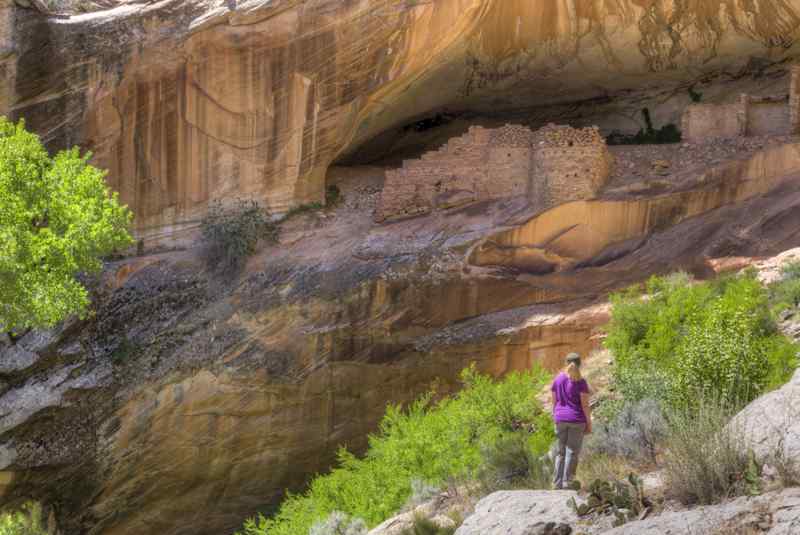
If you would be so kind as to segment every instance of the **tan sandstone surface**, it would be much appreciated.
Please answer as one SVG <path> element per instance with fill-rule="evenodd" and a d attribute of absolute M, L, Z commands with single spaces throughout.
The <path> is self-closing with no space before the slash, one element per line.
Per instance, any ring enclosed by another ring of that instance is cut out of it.
<path fill-rule="evenodd" d="M 634 132 L 642 125 L 635 116 L 643 105 L 651 105 L 656 122 L 676 121 L 689 100 L 686 88 L 700 80 L 736 77 L 739 72 L 762 72 L 764 65 L 793 58 L 800 21 L 799 0 L 699 0 L 691 2 L 664 0 L 439 0 L 428 2 L 397 0 L 254 0 L 227 2 L 209 0 L 106 2 L 111 8 L 88 13 L 55 16 L 38 12 L 29 2 L 4 0 L 0 11 L 0 113 L 23 118 L 54 147 L 78 143 L 95 152 L 95 161 L 110 170 L 109 180 L 135 212 L 139 236 L 177 235 L 193 226 L 211 198 L 255 197 L 280 212 L 300 203 L 324 200 L 325 170 L 340 154 L 351 152 L 376 135 L 441 107 L 485 113 L 511 112 L 531 116 L 560 108 L 581 108 L 584 101 L 600 111 L 596 122 Z"/>

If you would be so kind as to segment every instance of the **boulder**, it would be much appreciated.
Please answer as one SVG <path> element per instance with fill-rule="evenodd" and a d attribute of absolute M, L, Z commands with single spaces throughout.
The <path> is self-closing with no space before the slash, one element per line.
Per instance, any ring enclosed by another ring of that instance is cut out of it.
<path fill-rule="evenodd" d="M 691 535 L 717 533 L 763 533 L 769 535 L 787 535 L 800 533 L 800 489 L 792 488 L 755 497 L 744 497 L 719 505 L 701 507 L 687 511 L 668 512 L 648 519 L 628 523 L 622 526 L 603 532 L 603 535 Z"/>
<path fill-rule="evenodd" d="M 11 345 L 0 349 L 0 374 L 10 374 L 28 368 L 37 362 L 39 357 L 36 353 L 29 351 L 18 345 Z"/>
<path fill-rule="evenodd" d="M 456 531 L 456 535 L 570 535 L 573 531 L 573 527 L 580 520 L 575 511 L 567 504 L 570 498 L 577 498 L 577 493 L 572 491 L 500 491 L 492 494 L 482 499 L 476 506 L 475 512 L 465 520 L 461 527 Z"/>
<path fill-rule="evenodd" d="M 741 437 L 743 447 L 753 450 L 759 460 L 767 460 L 776 455 L 782 455 L 784 459 L 800 459 L 800 370 L 798 370 L 790 382 L 779 389 L 761 396 L 752 402 L 733 418 L 729 424 L 729 429 Z"/>

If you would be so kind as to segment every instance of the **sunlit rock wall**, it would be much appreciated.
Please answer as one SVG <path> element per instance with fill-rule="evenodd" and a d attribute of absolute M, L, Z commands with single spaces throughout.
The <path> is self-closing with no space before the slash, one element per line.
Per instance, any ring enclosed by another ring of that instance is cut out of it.
<path fill-rule="evenodd" d="M 94 151 L 96 163 L 109 169 L 109 182 L 134 210 L 140 236 L 174 235 L 196 223 L 210 199 L 243 196 L 260 199 L 278 212 L 300 203 L 323 200 L 325 170 L 331 161 L 388 128 L 442 106 L 479 111 L 521 110 L 589 99 L 625 98 L 630 90 L 671 87 L 684 92 L 687 84 L 708 74 L 740 69 L 754 58 L 775 62 L 793 57 L 800 20 L 800 0 L 439 0 L 428 2 L 405 0 L 252 0 L 237 2 L 168 1 L 125 5 L 107 11 L 64 18 L 47 17 L 31 9 L 0 7 L 0 113 L 23 117 L 54 147 L 79 143 Z"/>
<path fill-rule="evenodd" d="M 788 176 L 795 177 L 800 171 L 800 144 L 790 143 L 758 152 L 749 159 L 730 162 L 712 169 L 700 177 L 703 188 L 650 197 L 620 200 L 599 199 L 566 203 L 538 215 L 517 228 L 504 231 L 482 242 L 471 251 L 470 260 L 474 265 L 511 267 L 527 273 L 545 274 L 574 267 L 601 255 L 602 251 L 610 246 L 646 236 L 721 207 L 742 202 L 770 191 Z"/>

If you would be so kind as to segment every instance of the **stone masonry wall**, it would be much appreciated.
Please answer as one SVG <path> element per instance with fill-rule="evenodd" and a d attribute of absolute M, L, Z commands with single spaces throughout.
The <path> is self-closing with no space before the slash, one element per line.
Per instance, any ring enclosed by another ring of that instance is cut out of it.
<path fill-rule="evenodd" d="M 549 125 L 535 133 L 533 160 L 533 180 L 529 189 L 529 201 L 538 209 L 546 209 L 562 203 L 577 200 L 592 198 L 607 181 L 610 174 L 613 160 L 608 150 L 604 139 L 597 128 L 574 129 L 569 127 Z"/>
<path fill-rule="evenodd" d="M 472 127 L 465 135 L 452 139 L 444 146 L 437 151 L 425 153 L 420 159 L 404 161 L 401 169 L 387 170 L 381 201 L 375 216 L 378 221 L 427 213 L 436 208 L 445 208 L 489 198 L 494 188 L 488 185 L 488 169 L 486 164 L 488 159 L 490 136 L 490 131 L 480 127 Z"/>
<path fill-rule="evenodd" d="M 685 111 L 682 117 L 682 136 L 685 141 L 699 141 L 714 138 L 730 138 L 744 135 L 744 125 L 740 122 L 746 113 L 741 102 L 734 104 L 717 105 L 713 104 L 692 104 Z"/>
<path fill-rule="evenodd" d="M 747 136 L 782 135 L 800 133 L 800 65 L 794 65 L 791 69 L 788 102 L 786 96 L 766 97 L 758 97 L 742 94 L 736 104 L 693 104 L 687 107 L 682 118 L 682 135 L 684 140 L 697 142 L 713 138 L 727 138 Z"/>
<path fill-rule="evenodd" d="M 790 132 L 790 116 L 789 109 L 786 98 L 760 98 L 748 97 L 747 109 L 746 136 L 785 135 Z"/>
<path fill-rule="evenodd" d="M 543 209 L 565 201 L 591 197 L 604 184 L 610 173 L 611 158 L 604 141 L 596 128 L 576 129 L 565 126 L 550 125 L 536 132 L 520 125 L 507 125 L 496 130 L 475 126 L 462 136 L 451 140 L 438 150 L 426 153 L 420 159 L 404 161 L 402 168 L 387 171 L 380 204 L 375 215 L 377 221 L 421 215 L 437 209 L 444 209 L 484 200 L 525 195 L 538 207 Z"/>
<path fill-rule="evenodd" d="M 795 65 L 791 68 L 790 81 L 789 107 L 790 119 L 790 133 L 795 134 L 800 133 L 800 65 Z"/>

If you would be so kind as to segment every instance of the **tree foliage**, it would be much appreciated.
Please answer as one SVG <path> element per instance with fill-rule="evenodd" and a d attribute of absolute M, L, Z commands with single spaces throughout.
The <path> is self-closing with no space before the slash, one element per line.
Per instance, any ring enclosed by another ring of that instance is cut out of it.
<path fill-rule="evenodd" d="M 34 502 L 23 504 L 21 510 L 0 513 L 0 535 L 47 535 L 52 531 L 47 528 L 44 518 L 41 505 Z"/>
<path fill-rule="evenodd" d="M 77 277 L 81 273 L 97 272 L 102 266 L 101 257 L 132 243 L 127 229 L 132 217 L 130 212 L 118 203 L 116 194 L 111 194 L 104 181 L 104 172 L 88 164 L 90 154 L 80 155 L 78 148 L 62 151 L 53 158 L 49 155 L 37 136 L 26 131 L 23 122 L 15 124 L 0 116 L 0 328 L 11 330 L 51 326 L 73 313 L 84 314 L 90 300 L 87 290 Z"/>

